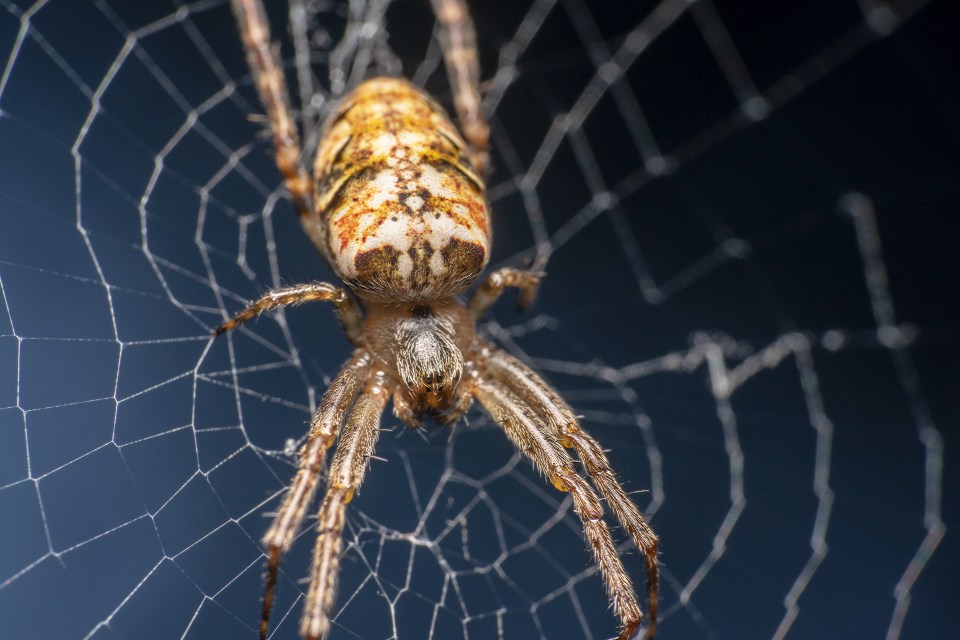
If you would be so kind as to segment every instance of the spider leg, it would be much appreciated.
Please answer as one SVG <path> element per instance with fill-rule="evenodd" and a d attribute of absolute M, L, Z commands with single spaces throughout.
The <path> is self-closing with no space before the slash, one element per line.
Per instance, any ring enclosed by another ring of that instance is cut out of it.
<path fill-rule="evenodd" d="M 324 282 L 317 282 L 284 287 L 270 290 L 227 321 L 218 326 L 214 331 L 214 335 L 220 335 L 259 315 L 265 311 L 316 301 L 330 301 L 336 306 L 340 320 L 350 341 L 358 346 L 362 335 L 362 318 L 356 305 L 344 290 Z"/>
<path fill-rule="evenodd" d="M 261 104 L 266 111 L 273 137 L 277 165 L 291 197 L 292 204 L 307 234 L 323 254 L 326 243 L 319 217 L 312 215 L 313 185 L 301 162 L 302 149 L 295 118 L 290 103 L 289 92 L 275 46 L 271 41 L 269 26 L 261 0 L 231 0 L 232 8 L 238 24 L 248 63 L 253 75 Z"/>
<path fill-rule="evenodd" d="M 440 27 L 440 39 L 449 81 L 451 85 L 460 127 L 470 147 L 471 163 L 481 177 L 486 173 L 488 160 L 489 126 L 483 111 L 479 87 L 480 70 L 474 25 L 464 0 L 432 0 L 433 9 Z"/>
<path fill-rule="evenodd" d="M 533 409 L 516 394 L 500 382 L 475 377 L 473 381 L 473 393 L 495 422 L 501 425 L 509 438 L 559 490 L 570 492 L 574 505 L 574 510 L 582 521 L 585 534 L 603 578 L 615 613 L 621 620 L 622 628 L 617 640 L 629 640 L 641 622 L 642 614 L 631 580 L 623 565 L 604 520 L 600 499 L 588 483 L 576 472 L 572 458 L 563 447 L 553 429 L 540 425 Z"/>
<path fill-rule="evenodd" d="M 351 407 L 371 364 L 371 355 L 359 349 L 345 364 L 328 388 L 312 421 L 310 430 L 300 452 L 300 461 L 297 473 L 281 504 L 272 524 L 262 539 L 268 553 L 267 573 L 260 629 L 260 640 L 266 638 L 281 555 L 289 549 L 311 503 L 321 476 L 326 451 L 334 441 L 347 411 Z"/>
<path fill-rule="evenodd" d="M 649 607 L 647 638 L 653 638 L 656 626 L 658 606 L 659 572 L 657 555 L 659 540 L 636 505 L 631 501 L 611 470 L 609 462 L 598 442 L 581 428 L 569 405 L 535 372 L 517 359 L 502 350 L 497 350 L 491 354 L 487 362 L 487 369 L 492 377 L 521 397 L 532 408 L 537 415 L 544 416 L 553 428 L 556 436 L 562 445 L 575 450 L 588 475 L 618 520 L 630 535 L 637 549 L 643 553 L 647 570 L 647 592 Z"/>
<path fill-rule="evenodd" d="M 468 308 L 476 320 L 481 319 L 508 287 L 520 289 L 520 295 L 518 301 L 518 310 L 524 311 L 531 305 L 536 295 L 540 280 L 545 274 L 541 272 L 526 271 L 513 268 L 503 268 L 491 273 L 474 292 L 467 304 Z"/>
<path fill-rule="evenodd" d="M 328 631 L 330 624 L 327 615 L 334 601 L 342 542 L 341 535 L 345 520 L 345 507 L 361 484 L 379 434 L 380 418 L 392 390 L 383 371 L 376 371 L 367 376 L 365 388 L 357 399 L 342 431 L 328 475 L 328 487 L 318 514 L 318 535 L 311 568 L 311 578 L 301 623 L 300 632 L 304 640 L 318 640 Z"/>

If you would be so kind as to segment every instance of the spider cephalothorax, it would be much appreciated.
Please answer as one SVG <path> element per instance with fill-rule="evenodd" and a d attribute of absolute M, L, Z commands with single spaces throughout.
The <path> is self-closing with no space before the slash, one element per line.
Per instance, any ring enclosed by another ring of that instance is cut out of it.
<path fill-rule="evenodd" d="M 582 430 L 572 410 L 538 374 L 512 356 L 477 337 L 474 325 L 508 286 L 521 290 L 521 307 L 530 304 L 541 274 L 506 268 L 490 274 L 465 304 L 458 296 L 477 280 L 489 260 L 490 226 L 483 176 L 487 160 L 487 126 L 480 107 L 475 36 L 463 0 L 433 0 L 463 138 L 440 106 L 420 90 L 402 79 L 373 78 L 346 95 L 324 127 L 311 179 L 301 165 L 299 138 L 260 0 L 232 0 L 248 59 L 273 132 L 277 162 L 304 230 L 357 299 L 334 285 L 318 282 L 271 290 L 215 330 L 218 335 L 267 310 L 317 300 L 333 302 L 355 351 L 325 392 L 301 450 L 299 469 L 264 539 L 269 559 L 260 637 L 265 638 L 281 554 L 289 548 L 318 487 L 328 447 L 337 442 L 318 516 L 318 535 L 301 626 L 304 639 L 315 640 L 326 634 L 335 591 L 345 507 L 360 486 L 378 437 L 381 416 L 391 396 L 395 415 L 411 428 L 427 419 L 453 423 L 477 400 L 508 437 L 559 490 L 569 492 L 622 627 L 619 640 L 630 638 L 642 620 L 639 602 L 603 518 L 602 496 L 646 560 L 649 609 L 648 637 L 653 637 L 658 593 L 657 538 L 616 480 L 598 443 Z M 575 452 L 589 481 L 579 474 L 568 448 Z"/>
<path fill-rule="evenodd" d="M 476 342 L 472 318 L 463 306 L 450 301 L 426 305 L 396 306 L 386 307 L 367 315 L 366 332 L 369 347 L 399 383 L 394 394 L 395 413 L 409 426 L 418 426 L 422 418 L 428 416 L 444 422 L 455 420 L 469 406 L 469 391 L 464 384 L 465 355 L 475 349 Z"/>

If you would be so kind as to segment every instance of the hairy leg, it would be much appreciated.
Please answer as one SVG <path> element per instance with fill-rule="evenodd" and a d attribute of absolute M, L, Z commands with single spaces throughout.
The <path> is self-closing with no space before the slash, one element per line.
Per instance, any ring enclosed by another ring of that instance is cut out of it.
<path fill-rule="evenodd" d="M 487 170 L 488 158 L 489 127 L 483 110 L 479 87 L 480 75 L 475 29 L 466 4 L 463 0 L 432 0 L 433 9 L 440 27 L 441 46 L 461 131 L 470 147 L 472 165 L 482 178 Z"/>
<path fill-rule="evenodd" d="M 500 425 L 519 450 L 529 457 L 536 467 L 549 478 L 558 490 L 571 492 L 575 511 L 582 521 L 585 534 L 604 580 L 615 614 L 620 618 L 622 627 L 618 640 L 629 640 L 641 622 L 642 615 L 632 583 L 621 561 L 604 520 L 600 499 L 586 481 L 577 474 L 572 458 L 561 445 L 552 428 L 541 426 L 530 407 L 518 396 L 498 381 L 487 381 L 477 377 L 473 385 L 474 394 L 496 423 Z"/>
<path fill-rule="evenodd" d="M 220 335 L 259 315 L 265 311 L 273 310 L 288 306 L 317 301 L 330 301 L 336 306 L 340 320 L 348 337 L 353 344 L 358 345 L 362 334 L 362 319 L 355 303 L 344 290 L 324 282 L 319 282 L 291 286 L 271 290 L 250 304 L 243 310 L 219 326 L 214 331 L 215 335 Z"/>
<path fill-rule="evenodd" d="M 475 290 L 468 303 L 468 308 L 476 320 L 482 318 L 507 288 L 516 288 L 520 290 L 520 295 L 518 301 L 518 309 L 522 311 L 527 309 L 532 303 L 535 297 L 540 280 L 545 274 L 537 272 L 525 271 L 513 268 L 502 268 L 490 274 L 479 287 Z"/>
<path fill-rule="evenodd" d="M 636 547 L 644 555 L 647 571 L 647 591 L 649 607 L 648 639 L 654 636 L 657 617 L 659 584 L 658 553 L 659 540 L 635 504 L 631 501 L 611 470 L 608 459 L 597 441 L 584 431 L 568 405 L 543 379 L 523 363 L 501 349 L 492 353 L 487 361 L 487 368 L 491 376 L 509 388 L 549 422 L 561 444 L 575 450 L 589 477 L 620 523 L 628 532 Z"/>
<path fill-rule="evenodd" d="M 275 589 L 277 574 L 281 557 L 290 547 L 316 491 L 322 473 L 326 450 L 333 444 L 346 413 L 351 407 L 371 364 L 371 357 L 366 351 L 357 351 L 344 365 L 327 390 L 316 413 L 311 422 L 311 428 L 301 449 L 299 467 L 296 475 L 284 498 L 271 526 L 262 540 L 268 554 L 268 563 L 260 631 L 261 640 L 266 638 Z"/>
<path fill-rule="evenodd" d="M 292 204 L 307 234 L 325 256 L 326 243 L 320 218 L 313 214 L 313 187 L 311 178 L 304 169 L 301 161 L 302 151 L 296 120 L 290 105 L 289 91 L 274 43 L 272 42 L 262 0 L 232 0 L 231 2 L 247 57 L 248 65 L 252 71 L 261 104 L 265 110 L 273 137 L 277 165 L 291 198 Z"/>
<path fill-rule="evenodd" d="M 318 536 L 314 551 L 310 580 L 300 631 L 304 640 L 318 640 L 330 629 L 328 614 L 335 598 L 345 516 L 345 507 L 361 484 L 380 431 L 380 418 L 392 390 L 383 371 L 374 371 L 367 379 L 364 390 L 356 401 L 339 439 L 328 477 L 328 488 L 318 514 Z"/>

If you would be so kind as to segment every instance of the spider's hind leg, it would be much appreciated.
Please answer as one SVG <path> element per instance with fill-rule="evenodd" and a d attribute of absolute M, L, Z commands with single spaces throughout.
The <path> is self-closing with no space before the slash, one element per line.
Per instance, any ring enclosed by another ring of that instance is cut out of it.
<path fill-rule="evenodd" d="M 485 174 L 488 162 L 489 126 L 483 111 L 479 87 L 480 72 L 475 30 L 465 0 L 432 0 L 433 9 L 440 27 L 440 39 L 448 77 L 453 92 L 454 102 L 461 130 L 470 147 L 471 163 L 480 176 Z"/>
<path fill-rule="evenodd" d="M 292 204 L 306 233 L 323 254 L 326 242 L 317 219 L 313 214 L 313 183 L 301 163 L 302 150 L 297 124 L 290 102 L 289 92 L 276 47 L 272 41 L 265 11 L 261 0 L 231 0 L 232 8 L 237 21 L 248 64 L 252 72 L 261 104 L 265 110 L 273 138 L 276 163 L 290 194 Z"/>

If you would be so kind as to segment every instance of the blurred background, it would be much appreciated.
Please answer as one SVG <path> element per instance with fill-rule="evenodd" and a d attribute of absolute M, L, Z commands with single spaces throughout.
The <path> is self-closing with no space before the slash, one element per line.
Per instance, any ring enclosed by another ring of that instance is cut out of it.
<path fill-rule="evenodd" d="M 957 277 L 960 146 L 956 3 L 942 1 L 729 2 L 537 0 L 473 3 L 494 149 L 489 187 L 496 235 L 492 266 L 532 266 L 549 272 L 533 311 L 519 316 L 508 298 L 498 304 L 482 331 L 548 377 L 582 416 L 662 539 L 661 638 L 948 638 L 957 625 L 960 505 L 956 472 L 960 376 Z M 262 594 L 262 535 L 295 468 L 295 452 L 322 393 L 350 350 L 330 308 L 322 304 L 270 315 L 214 342 L 209 330 L 270 286 L 334 278 L 298 226 L 281 186 L 228 4 L 222 0 L 0 2 L 0 369 L 0 619 L 9 638 L 255 638 Z M 456 427 L 407 432 L 389 413 L 367 483 L 351 505 L 332 638 L 610 638 L 617 627 L 569 500 L 538 476 L 478 410 Z M 308 152 L 337 96 L 371 74 L 405 75 L 451 106 L 429 3 L 409 0 L 268 2 Z M 308 527 L 284 560 L 270 637 L 295 639 L 314 534 Z M 622 556 L 642 591 L 643 562 L 625 541 Z"/>

